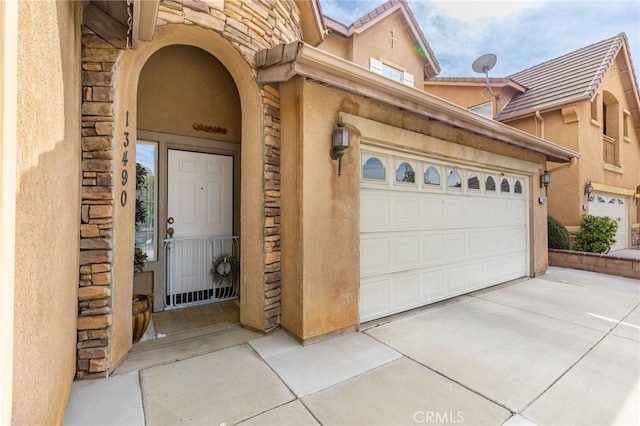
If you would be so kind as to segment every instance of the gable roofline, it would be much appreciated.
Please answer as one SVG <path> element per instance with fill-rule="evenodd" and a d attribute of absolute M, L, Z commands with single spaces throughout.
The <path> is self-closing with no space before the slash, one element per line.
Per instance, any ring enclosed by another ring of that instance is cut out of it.
<path fill-rule="evenodd" d="M 506 144 L 544 155 L 548 161 L 567 162 L 580 157 L 580 153 L 499 122 L 484 117 L 422 90 L 389 79 L 366 68 L 327 52 L 301 42 L 295 42 L 288 44 L 282 44 L 256 53 L 257 80 L 260 84 L 285 82 L 298 75 L 329 85 L 345 92 L 368 98 L 442 123 L 449 126 Z"/>
<path fill-rule="evenodd" d="M 615 36 L 576 50 L 533 66 L 513 74 L 508 77 L 528 88 L 527 92 L 514 96 L 497 116 L 495 120 L 508 121 L 532 115 L 537 111 L 552 110 L 582 100 L 592 100 L 600 88 L 604 78 L 622 51 L 626 68 L 619 71 L 627 81 L 624 94 L 630 106 L 636 129 L 640 131 L 640 100 L 638 96 L 638 88 L 637 79 L 630 56 L 627 36 L 624 32 Z"/>
<path fill-rule="evenodd" d="M 435 54 L 431 48 L 406 0 L 389 0 L 356 20 L 348 26 L 344 25 L 325 15 L 324 18 L 328 30 L 336 32 L 346 37 L 350 37 L 354 34 L 360 34 L 387 17 L 399 11 L 408 25 L 409 32 L 414 40 L 420 47 L 424 53 L 425 59 L 425 75 L 430 78 L 436 76 L 441 70 Z"/>
<path fill-rule="evenodd" d="M 314 46 L 319 45 L 324 39 L 324 35 L 325 25 L 323 21 L 323 15 L 318 0 L 294 0 L 300 12 L 300 20 L 302 31 L 302 40 Z"/>

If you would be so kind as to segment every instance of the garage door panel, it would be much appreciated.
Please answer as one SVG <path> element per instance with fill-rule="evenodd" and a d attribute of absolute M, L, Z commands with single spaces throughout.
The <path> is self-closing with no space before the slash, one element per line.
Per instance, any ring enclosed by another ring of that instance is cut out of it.
<path fill-rule="evenodd" d="M 500 240 L 497 237 L 497 232 L 495 228 L 489 228 L 484 231 L 484 240 L 486 258 L 487 257 L 498 255 L 501 250 Z"/>
<path fill-rule="evenodd" d="M 465 288 L 465 267 L 462 265 L 455 266 L 446 268 L 444 274 L 445 278 L 444 287 L 444 294 L 447 296 L 451 296 L 459 294 L 463 292 Z"/>
<path fill-rule="evenodd" d="M 446 228 L 460 228 L 464 227 L 464 203 L 462 199 L 457 199 L 453 196 L 449 196 L 449 198 L 444 201 L 444 220 Z"/>
<path fill-rule="evenodd" d="M 444 285 L 443 272 L 442 270 L 437 270 L 433 271 L 429 271 L 420 273 L 419 282 L 418 300 L 421 304 L 433 301 L 438 300 L 442 297 Z"/>
<path fill-rule="evenodd" d="M 485 248 L 484 239 L 484 232 L 480 230 L 476 231 L 466 232 L 466 248 L 465 252 L 466 256 L 474 258 L 480 256 L 484 253 Z"/>
<path fill-rule="evenodd" d="M 484 201 L 483 217 L 485 222 L 485 226 L 490 227 L 500 226 L 500 200 L 495 198 L 486 198 Z"/>
<path fill-rule="evenodd" d="M 466 291 L 472 291 L 484 287 L 485 278 L 483 272 L 483 262 L 474 262 L 466 265 L 465 275 Z"/>
<path fill-rule="evenodd" d="M 419 260 L 419 236 L 415 235 L 408 235 L 391 238 L 391 267 L 394 269 L 404 268 L 405 269 L 414 268 L 418 266 Z"/>
<path fill-rule="evenodd" d="M 484 201 L 478 198 L 467 199 L 464 210 L 465 218 L 465 227 L 470 228 L 479 228 L 484 225 L 483 221 Z"/>
<path fill-rule="evenodd" d="M 444 246 L 444 254 L 446 258 L 451 260 L 463 258 L 465 254 L 465 242 L 464 233 L 458 232 L 459 233 L 449 232 L 444 234 L 445 243 Z"/>
<path fill-rule="evenodd" d="M 419 199 L 414 195 L 412 196 L 395 196 L 392 200 L 392 212 L 390 230 L 402 230 L 419 229 Z"/>
<path fill-rule="evenodd" d="M 418 302 L 418 273 L 414 273 L 409 275 L 404 274 L 394 277 L 391 282 L 390 301 L 390 307 L 394 310 L 401 310 L 410 308 L 416 306 Z"/>
<path fill-rule="evenodd" d="M 421 234 L 421 244 L 420 249 L 421 257 L 420 262 L 422 266 L 427 266 L 436 263 L 442 262 L 444 255 L 444 235 L 440 234 Z"/>
<path fill-rule="evenodd" d="M 360 248 L 360 262 L 361 274 L 366 276 L 377 273 L 384 273 L 389 270 L 390 254 L 390 237 L 370 237 L 361 239 Z"/>
<path fill-rule="evenodd" d="M 360 311 L 361 320 L 365 321 L 385 314 L 390 310 L 389 299 L 390 277 L 382 277 L 374 280 L 366 280 L 361 282 Z"/>
<path fill-rule="evenodd" d="M 501 259 L 497 258 L 493 258 L 485 261 L 483 265 L 484 277 L 486 285 L 491 285 L 495 284 L 500 283 Z"/>
<path fill-rule="evenodd" d="M 387 194 L 368 191 L 363 191 L 361 194 L 360 220 L 361 232 L 372 232 L 389 229 L 389 210 L 391 194 Z"/>
<path fill-rule="evenodd" d="M 437 229 L 442 228 L 444 221 L 444 201 L 441 197 L 428 194 L 424 194 L 421 198 L 421 222 L 420 224 L 422 229 Z"/>

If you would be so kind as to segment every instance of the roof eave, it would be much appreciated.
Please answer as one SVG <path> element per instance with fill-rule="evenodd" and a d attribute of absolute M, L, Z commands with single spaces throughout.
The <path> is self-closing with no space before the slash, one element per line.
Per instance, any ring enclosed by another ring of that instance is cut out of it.
<path fill-rule="evenodd" d="M 458 128 L 462 129 L 508 144 L 543 154 L 549 161 L 560 162 L 568 162 L 573 158 L 581 157 L 579 153 L 569 149 L 534 136 L 496 121 L 488 119 L 421 90 L 396 82 L 329 53 L 300 42 L 297 46 L 289 45 L 279 48 L 285 51 L 289 50 L 290 55 L 284 54 L 283 58 L 293 56 L 292 47 L 296 49 L 294 59 L 280 61 L 270 66 L 258 69 L 258 83 L 285 82 L 295 75 L 299 75 L 313 79 L 343 90 L 373 99 Z M 265 52 L 260 55 L 266 58 L 269 52 Z"/>

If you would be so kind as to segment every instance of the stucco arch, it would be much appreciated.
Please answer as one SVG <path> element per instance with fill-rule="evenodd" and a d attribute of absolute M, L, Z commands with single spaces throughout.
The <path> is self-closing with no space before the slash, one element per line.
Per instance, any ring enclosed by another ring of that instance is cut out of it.
<path fill-rule="evenodd" d="M 264 222 L 263 205 L 263 139 L 264 119 L 261 92 L 255 80 L 255 72 L 240 53 L 225 39 L 213 31 L 194 26 L 176 25 L 167 25 L 158 28 L 152 42 L 139 44 L 136 50 L 124 51 L 114 66 L 114 174 L 117 193 L 122 187 L 118 186 L 122 165 L 119 160 L 124 152 L 123 140 L 125 132 L 129 132 L 129 140 L 136 141 L 136 121 L 137 89 L 142 68 L 150 57 L 159 50 L 170 45 L 185 45 L 197 47 L 211 54 L 225 66 L 236 84 L 240 98 L 242 127 L 241 134 L 241 180 L 240 201 L 241 255 L 241 324 L 256 329 L 262 329 L 263 265 L 263 232 Z M 130 347 L 131 333 L 126 331 L 131 327 L 130 309 L 132 289 L 132 266 L 134 231 L 133 216 L 133 202 L 124 207 L 116 206 L 114 217 L 113 258 L 114 282 L 112 300 L 113 314 L 111 360 L 121 360 Z M 130 194 L 135 193 L 134 183 L 131 179 L 124 189 Z"/>

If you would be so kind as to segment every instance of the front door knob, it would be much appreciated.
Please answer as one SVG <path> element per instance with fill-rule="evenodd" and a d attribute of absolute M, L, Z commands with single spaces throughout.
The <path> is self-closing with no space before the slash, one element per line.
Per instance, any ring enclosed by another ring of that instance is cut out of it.
<path fill-rule="evenodd" d="M 175 230 L 171 227 L 167 229 L 167 234 L 169 238 L 173 238 L 174 231 Z"/>

